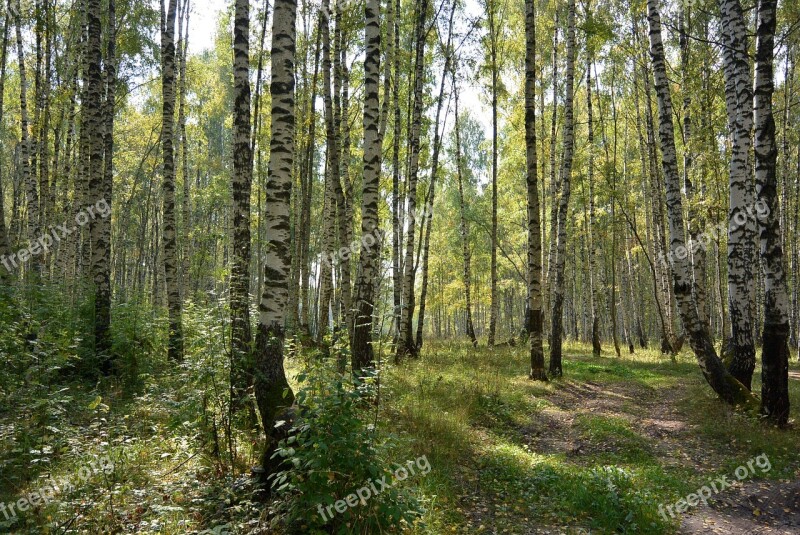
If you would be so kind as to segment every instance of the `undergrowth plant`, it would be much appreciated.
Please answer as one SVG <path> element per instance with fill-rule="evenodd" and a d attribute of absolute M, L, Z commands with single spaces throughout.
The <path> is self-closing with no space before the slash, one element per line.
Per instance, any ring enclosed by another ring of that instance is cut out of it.
<path fill-rule="evenodd" d="M 391 482 L 393 463 L 386 457 L 396 438 L 390 434 L 381 436 L 369 421 L 375 386 L 375 375 L 370 373 L 362 380 L 336 371 L 341 356 L 333 353 L 329 359 L 310 359 L 305 370 L 296 377 L 299 387 L 296 393 L 298 419 L 280 445 L 275 455 L 284 459 L 284 469 L 274 476 L 272 484 L 273 492 L 279 497 L 277 522 L 291 533 L 367 534 L 398 531 L 414 523 L 424 511 L 413 487 L 393 485 L 341 512 L 329 507 L 373 482 L 381 480 Z M 337 352 L 335 343 L 331 353 Z"/>

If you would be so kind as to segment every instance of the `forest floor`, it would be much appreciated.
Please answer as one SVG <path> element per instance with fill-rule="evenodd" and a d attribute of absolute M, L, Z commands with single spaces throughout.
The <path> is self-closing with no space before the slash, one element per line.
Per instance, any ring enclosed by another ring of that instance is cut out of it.
<path fill-rule="evenodd" d="M 786 430 L 770 429 L 751 415 L 737 413 L 720 403 L 705 384 L 691 354 L 683 353 L 675 363 L 653 351 L 637 350 L 634 355 L 592 357 L 589 346 L 566 345 L 563 378 L 545 383 L 528 381 L 525 347 L 474 348 L 460 342 L 428 342 L 419 359 L 385 367 L 376 422 L 382 433 L 397 437 L 388 460 L 401 461 L 426 456 L 432 469 L 427 475 L 407 480 L 427 509 L 414 534 L 701 533 L 770 534 L 800 532 L 800 432 L 796 424 Z M 71 480 L 74 485 L 60 488 L 55 499 L 8 517 L 0 510 L 0 533 L 263 533 L 264 505 L 253 501 L 249 468 L 257 463 L 258 437 L 239 432 L 232 447 L 225 439 L 229 425 L 216 405 L 225 398 L 225 378 L 214 366 L 223 350 L 212 341 L 222 340 L 210 326 L 189 334 L 187 362 L 177 370 L 167 363 L 138 371 L 137 387 L 122 388 L 120 384 L 41 384 L 33 371 L 26 379 L 26 387 L 0 405 L 0 504 L 11 504 L 54 481 Z M 668 508 L 724 475 L 733 485 L 713 493 L 707 505 L 700 504 L 672 518 Z M 793 360 L 790 381 L 794 420 L 800 405 L 800 366 Z M 105 456 L 114 461 L 113 473 L 94 469 Z M 299 358 L 286 361 L 290 378 L 302 368 Z M 749 471 L 740 483 L 735 470 L 743 466 Z M 757 369 L 753 390 L 761 389 Z"/>
<path fill-rule="evenodd" d="M 460 345 L 436 344 L 427 348 L 421 361 L 391 371 L 389 405 L 392 416 L 414 439 L 413 450 L 427 453 L 433 467 L 431 474 L 441 474 L 441 481 L 427 491 L 437 495 L 439 513 L 429 514 L 428 526 L 439 525 L 435 532 L 481 533 L 692 533 L 779 534 L 800 532 L 800 458 L 797 448 L 800 433 L 795 425 L 786 431 L 769 428 L 753 417 L 732 411 L 718 401 L 704 382 L 691 354 L 682 354 L 675 363 L 655 352 L 638 350 L 635 355 L 592 357 L 588 346 L 568 345 L 564 365 L 564 378 L 544 384 L 527 380 L 525 348 L 473 349 Z M 673 517 L 676 503 L 706 485 L 711 498 Z M 794 418 L 800 398 L 800 375 L 794 362 L 790 381 Z M 720 483 L 716 493 L 710 484 L 725 476 L 730 485 Z M 754 390 L 760 389 L 757 369 Z"/>

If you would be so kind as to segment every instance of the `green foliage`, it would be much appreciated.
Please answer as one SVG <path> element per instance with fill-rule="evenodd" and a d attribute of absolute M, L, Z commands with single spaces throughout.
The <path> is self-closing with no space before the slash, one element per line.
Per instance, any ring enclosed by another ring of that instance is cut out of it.
<path fill-rule="evenodd" d="M 392 437 L 379 438 L 373 425 L 367 423 L 369 406 L 374 394 L 375 379 L 368 377 L 363 381 L 338 374 L 334 369 L 334 358 L 312 362 L 308 369 L 297 377 L 300 387 L 295 395 L 300 417 L 275 454 L 284 459 L 285 469 L 277 474 L 272 484 L 275 491 L 282 499 L 279 508 L 290 531 L 301 533 L 377 533 L 396 530 L 411 525 L 422 512 L 421 504 L 411 489 L 393 486 L 340 514 L 333 509 L 333 518 L 318 512 L 362 488 L 385 477 L 387 482 L 392 482 L 391 464 L 386 457 L 392 442 Z"/>
<path fill-rule="evenodd" d="M 657 509 L 658 499 L 646 489 L 640 488 L 635 473 L 627 469 L 612 465 L 593 468 L 581 478 L 574 487 L 573 499 L 576 506 L 581 510 L 590 512 L 591 525 L 596 528 L 623 533 L 660 532 L 666 528 L 662 519 L 658 517 Z"/>

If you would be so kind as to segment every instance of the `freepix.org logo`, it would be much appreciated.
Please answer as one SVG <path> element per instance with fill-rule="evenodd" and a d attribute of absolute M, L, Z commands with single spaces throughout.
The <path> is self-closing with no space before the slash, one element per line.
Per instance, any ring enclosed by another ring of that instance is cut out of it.
<path fill-rule="evenodd" d="M 114 464 L 108 456 L 103 456 L 89 462 L 80 468 L 77 474 L 77 483 L 74 478 L 66 477 L 54 479 L 23 496 L 15 502 L 5 503 L 0 503 L 0 512 L 7 521 L 17 517 L 18 512 L 26 512 L 32 507 L 46 505 L 55 500 L 58 494 L 75 491 L 77 484 L 84 484 L 93 476 L 100 473 L 111 474 L 114 470 Z"/>
<path fill-rule="evenodd" d="M 5 268 L 9 272 L 33 258 L 46 253 L 54 246 L 81 228 L 98 218 L 105 219 L 111 214 L 111 208 L 105 199 L 100 199 L 95 204 L 87 206 L 76 214 L 74 219 L 75 225 L 70 228 L 69 223 L 60 224 L 50 228 L 48 232 L 41 235 L 36 239 L 29 242 L 28 246 L 8 255 L 0 255 L 0 262 Z"/>

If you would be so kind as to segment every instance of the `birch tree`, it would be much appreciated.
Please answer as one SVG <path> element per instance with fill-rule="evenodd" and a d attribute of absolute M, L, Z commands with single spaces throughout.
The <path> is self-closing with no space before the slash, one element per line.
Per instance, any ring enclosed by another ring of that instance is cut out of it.
<path fill-rule="evenodd" d="M 285 375 L 283 350 L 287 312 L 289 272 L 291 266 L 290 221 L 290 207 L 294 158 L 295 117 L 294 74 L 296 39 L 296 0 L 275 0 L 273 10 L 271 65 L 272 78 L 270 83 L 271 105 L 271 132 L 268 188 L 266 192 L 265 217 L 267 242 L 264 272 L 264 287 L 259 306 L 259 319 L 256 340 L 255 375 L 255 393 L 267 439 L 263 460 L 263 466 L 267 476 L 275 472 L 279 461 L 271 459 L 282 430 L 276 428 L 277 418 L 285 407 L 291 406 L 294 397 Z"/>
<path fill-rule="evenodd" d="M 396 352 L 396 359 L 400 360 L 405 355 L 417 356 L 416 344 L 413 335 L 413 319 L 415 304 L 415 273 L 414 258 L 417 204 L 416 200 L 420 153 L 420 139 L 422 124 L 423 90 L 424 86 L 424 68 L 427 12 L 428 8 L 428 0 L 422 0 L 418 5 L 415 33 L 416 46 L 414 67 L 413 106 L 410 139 L 410 157 L 407 196 L 408 222 L 404 268 L 402 305 L 399 337 Z"/>
<path fill-rule="evenodd" d="M 442 139 L 442 135 L 445 125 L 440 123 L 442 111 L 445 106 L 445 90 L 447 86 L 447 77 L 451 72 L 452 56 L 453 52 L 452 47 L 453 25 L 456 6 L 455 1 L 451 6 L 449 18 L 446 42 L 442 44 L 442 52 L 444 56 L 444 65 L 442 70 L 439 93 L 436 103 L 436 112 L 434 121 L 433 152 L 431 159 L 430 180 L 423 219 L 420 225 L 422 245 L 421 259 L 422 271 L 422 281 L 420 295 L 420 302 L 416 335 L 416 347 L 419 352 L 423 346 L 423 330 L 425 322 L 426 305 L 428 288 L 429 260 L 430 245 L 435 195 L 439 172 L 439 165 Z"/>
<path fill-rule="evenodd" d="M 231 361 L 230 374 L 232 402 L 235 406 L 239 403 L 248 385 L 248 358 L 252 339 L 249 308 L 250 265 L 251 255 L 250 211 L 253 162 L 251 139 L 251 103 L 249 53 L 250 22 L 249 17 L 249 0 L 235 0 L 233 49 L 234 101 L 233 105 L 234 125 L 232 188 L 233 206 L 233 235 L 230 292 L 231 322 Z"/>
<path fill-rule="evenodd" d="M 777 158 L 778 152 L 775 136 L 775 121 L 772 108 L 774 85 L 773 63 L 777 0 L 758 0 L 754 102 L 756 181 L 758 208 L 762 215 L 759 219 L 761 256 L 764 279 L 764 320 L 762 346 L 762 368 L 761 413 L 778 425 L 786 425 L 789 415 L 788 365 L 789 353 L 789 298 L 780 228 L 777 170 Z"/>
<path fill-rule="evenodd" d="M 178 0 L 161 0 L 161 43 L 162 121 L 161 138 L 163 163 L 162 167 L 163 221 L 163 262 L 169 317 L 169 338 L 168 351 L 170 359 L 177 361 L 183 361 L 182 306 L 178 273 L 178 255 L 176 235 L 175 194 L 174 122 L 175 118 L 175 31 L 177 4 Z M 166 10 L 164 2 L 168 2 Z"/>
<path fill-rule="evenodd" d="M 731 374 L 749 390 L 755 365 L 755 347 L 753 335 L 753 306 L 755 294 L 754 275 L 755 257 L 755 220 L 749 216 L 755 204 L 755 195 L 751 157 L 753 118 L 753 88 L 748 49 L 747 29 L 741 5 L 739 0 L 719 0 L 721 16 L 722 54 L 725 77 L 725 95 L 731 146 L 729 169 L 728 290 L 730 316 L 732 328 L 732 353 L 729 367 Z"/>
<path fill-rule="evenodd" d="M 528 289 L 527 293 L 528 321 L 526 327 L 529 341 L 530 367 L 529 378 L 535 380 L 548 380 L 544 367 L 541 273 L 542 250 L 537 163 L 536 142 L 536 64 L 535 59 L 536 55 L 535 10 L 534 0 L 525 0 L 525 122 L 527 206 L 527 240 L 528 244 L 527 263 Z"/>
<path fill-rule="evenodd" d="M 380 199 L 381 142 L 379 134 L 379 87 L 381 44 L 380 19 L 380 0 L 367 0 L 365 4 L 365 39 L 366 49 L 364 65 L 365 79 L 365 95 L 363 119 L 364 139 L 363 143 L 364 149 L 363 162 L 364 168 L 362 204 L 361 245 L 356 293 L 356 313 L 352 341 L 352 370 L 359 370 L 371 365 L 374 358 L 372 344 L 373 316 L 380 257 L 380 251 L 377 233 L 379 222 L 378 206 Z"/>
<path fill-rule="evenodd" d="M 106 56 L 104 60 L 105 72 L 100 71 L 101 50 L 102 10 L 99 0 L 89 0 L 88 12 L 89 36 L 87 51 L 90 55 L 89 87 L 87 93 L 90 99 L 86 104 L 95 109 L 88 125 L 97 127 L 91 133 L 90 179 L 89 189 L 96 202 L 104 201 L 110 210 L 113 205 L 114 118 L 116 111 L 117 58 L 116 47 L 116 0 L 109 0 L 107 13 Z M 100 359 L 102 371 L 107 374 L 111 372 L 111 343 L 109 333 L 111 321 L 111 217 L 93 217 L 90 223 L 90 232 L 92 247 L 92 274 L 94 286 L 95 324 L 95 351 Z M 105 83 L 105 98 L 103 98 Z"/>
<path fill-rule="evenodd" d="M 755 400 L 745 387 L 728 372 L 717 355 L 711 338 L 705 326 L 700 320 L 692 294 L 692 275 L 684 233 L 684 220 L 677 159 L 674 136 L 673 109 L 665 57 L 658 0 L 647 0 L 650 50 L 659 114 L 659 135 L 662 151 L 662 166 L 666 187 L 669 222 L 671 259 L 674 289 L 683 325 L 689 336 L 690 343 L 705 379 L 720 398 L 731 404 L 753 404 Z"/>
<path fill-rule="evenodd" d="M 563 147 L 559 181 L 560 191 L 555 232 L 557 245 L 555 252 L 552 313 L 551 318 L 549 374 L 558 378 L 563 374 L 562 363 L 563 312 L 565 286 L 566 227 L 571 189 L 571 178 L 574 153 L 574 77 L 575 55 L 575 0 L 569 0 L 568 4 L 565 82 Z"/>

